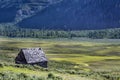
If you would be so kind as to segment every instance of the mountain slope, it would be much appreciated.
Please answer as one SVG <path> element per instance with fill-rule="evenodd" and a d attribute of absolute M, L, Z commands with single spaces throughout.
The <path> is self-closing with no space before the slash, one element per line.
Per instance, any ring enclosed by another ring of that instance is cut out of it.
<path fill-rule="evenodd" d="M 57 29 L 68 30 L 94 29 L 99 29 L 112 28 L 116 28 L 120 27 L 120 0 L 11 0 L 0 0 L 0 23 L 11 22 L 16 22 L 18 26 L 25 28 L 29 28 L 48 29 Z"/>
<path fill-rule="evenodd" d="M 0 24 L 2 21 L 3 23 L 6 22 L 18 22 L 22 21 L 22 20 L 32 16 L 34 15 L 43 9 L 47 7 L 52 4 L 54 4 L 62 0 L 11 0 L 13 1 L 9 0 L 0 0 L 0 18 L 1 16 L 0 20 Z"/>
<path fill-rule="evenodd" d="M 26 19 L 19 23 L 20 26 L 26 26 L 28 28 L 42 28 L 44 27 L 46 29 L 70 29 L 74 30 L 81 29 L 98 29 L 109 28 L 120 27 L 120 0 L 63 0 L 62 2 L 54 5 L 49 6 L 49 7 L 44 10 L 40 12 L 36 15 L 30 18 Z"/>

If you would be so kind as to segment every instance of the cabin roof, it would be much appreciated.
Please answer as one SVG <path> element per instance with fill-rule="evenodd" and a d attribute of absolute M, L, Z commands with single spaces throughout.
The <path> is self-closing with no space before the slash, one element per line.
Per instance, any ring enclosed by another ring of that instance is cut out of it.
<path fill-rule="evenodd" d="M 45 54 L 41 48 L 25 48 L 21 49 L 24 55 L 27 62 L 28 63 L 35 63 L 40 62 L 47 61 L 47 59 L 45 55 Z"/>

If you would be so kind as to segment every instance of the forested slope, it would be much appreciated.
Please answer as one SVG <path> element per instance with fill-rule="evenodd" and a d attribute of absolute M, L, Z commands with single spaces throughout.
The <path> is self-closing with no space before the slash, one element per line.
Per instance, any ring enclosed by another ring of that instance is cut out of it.
<path fill-rule="evenodd" d="M 72 31 L 68 30 L 69 31 L 59 30 L 54 30 L 38 29 L 29 29 L 21 28 L 14 26 L 0 25 L 0 36 L 16 37 L 20 37 L 25 38 L 29 37 L 34 38 L 70 38 L 79 37 L 77 38 L 83 37 L 88 38 L 101 39 L 105 38 L 112 39 L 120 39 L 120 28 L 109 29 L 97 30 L 82 30 L 76 31 L 78 30 L 74 31 L 76 30 Z"/>

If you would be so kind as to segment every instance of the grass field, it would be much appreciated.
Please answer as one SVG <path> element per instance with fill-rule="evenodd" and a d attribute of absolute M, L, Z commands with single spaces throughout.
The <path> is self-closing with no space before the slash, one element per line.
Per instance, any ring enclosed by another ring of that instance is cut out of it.
<path fill-rule="evenodd" d="M 38 71 L 30 70 L 25 68 L 20 68 L 15 71 L 16 68 L 12 66 L 5 66 L 0 68 L 0 72 L 13 71 L 11 72 L 19 73 L 23 73 L 28 74 L 32 73 L 32 75 L 40 74 L 40 73 L 44 74 L 41 76 L 48 75 L 49 72 L 53 72 L 54 74 L 59 75 L 63 77 L 63 80 L 106 80 L 120 80 L 120 40 L 100 39 L 94 40 L 96 39 L 86 39 L 82 38 L 66 39 L 43 39 L 21 38 L 7 38 L 1 37 L 0 40 L 0 61 L 2 64 L 15 65 L 14 62 L 14 60 L 18 53 L 21 48 L 37 47 L 41 47 L 44 50 L 49 61 L 49 68 L 47 68 L 51 71 L 46 72 L 42 71 Z M 97 74 L 92 74 L 92 72 L 95 73 Z M 112 76 L 112 77 L 109 76 L 113 75 Z M 62 75 L 61 73 L 62 71 Z"/>

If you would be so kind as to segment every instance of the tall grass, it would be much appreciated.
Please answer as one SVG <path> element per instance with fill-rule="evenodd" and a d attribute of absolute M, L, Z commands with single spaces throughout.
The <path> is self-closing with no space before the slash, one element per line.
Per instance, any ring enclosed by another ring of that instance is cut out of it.
<path fill-rule="evenodd" d="M 55 77 L 56 80 L 60 77 L 62 77 L 67 76 L 64 74 L 68 74 L 70 78 L 73 75 L 77 75 L 75 76 L 76 78 L 79 76 L 81 80 L 82 80 L 81 77 L 85 77 L 89 79 L 100 80 L 120 80 L 120 57 L 120 45 L 119 40 L 115 41 L 109 40 L 111 41 L 106 42 L 105 40 L 92 40 L 86 39 L 88 40 L 72 39 L 73 40 L 65 39 L 56 39 L 52 40 L 48 39 L 49 40 L 37 39 L 19 39 L 13 38 L 15 39 L 7 38 L 0 38 L 0 62 L 1 60 L 0 67 L 0 73 L 1 75 L 5 75 L 7 76 L 6 80 L 7 79 L 11 77 L 19 77 L 16 75 L 22 76 L 22 79 L 23 80 L 24 80 L 24 77 L 28 77 L 25 79 L 29 80 L 33 80 L 34 76 L 33 74 L 36 74 L 41 72 L 48 75 L 42 76 L 35 76 L 35 78 L 37 80 L 50 80 L 48 79 L 53 80 L 53 78 L 49 76 L 51 76 Z M 42 47 L 45 52 L 48 59 L 49 60 L 48 65 L 48 69 L 45 69 L 40 67 L 36 65 L 35 66 L 27 65 L 18 65 L 14 64 L 14 60 L 18 53 L 21 48 L 25 48 L 26 47 Z M 25 74 L 29 74 L 32 72 L 32 77 L 31 77 L 28 75 Z M 4 79 L 3 78 L 3 76 L 1 76 L 0 80 Z M 11 78 L 11 79 L 15 80 L 17 78 Z M 57 76 L 53 74 L 58 74 L 58 76 Z M 10 74 L 14 74 L 14 75 L 8 75 Z M 50 73 L 53 72 L 52 74 Z"/>

